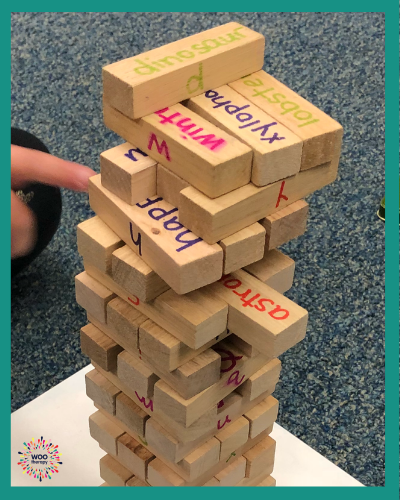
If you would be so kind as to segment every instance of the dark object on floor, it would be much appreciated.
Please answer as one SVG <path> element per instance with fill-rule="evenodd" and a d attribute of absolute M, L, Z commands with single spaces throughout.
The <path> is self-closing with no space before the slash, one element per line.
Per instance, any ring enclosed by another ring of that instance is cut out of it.
<path fill-rule="evenodd" d="M 34 213 L 37 219 L 38 235 L 37 241 L 35 246 L 31 253 L 25 256 L 16 258 L 11 261 L 11 275 L 13 277 L 30 264 L 44 249 L 48 245 L 56 231 L 60 221 L 62 206 L 60 190 L 55 187 L 37 183 L 33 183 L 28 185 L 23 189 L 16 192 L 19 197 Z M 11 144 L 48 153 L 49 152 L 45 145 L 36 137 L 28 132 L 15 128 L 11 128 Z"/>

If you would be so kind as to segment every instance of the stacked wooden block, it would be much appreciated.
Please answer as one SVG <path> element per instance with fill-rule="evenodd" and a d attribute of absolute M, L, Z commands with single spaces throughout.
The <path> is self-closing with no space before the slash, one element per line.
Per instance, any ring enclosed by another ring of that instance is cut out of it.
<path fill-rule="evenodd" d="M 275 248 L 304 233 L 309 207 L 302 198 L 336 179 L 343 130 L 339 124 L 263 71 L 264 37 L 236 23 L 230 23 L 103 68 L 105 124 L 128 142 L 100 154 L 101 174 L 90 179 L 89 199 L 96 216 L 78 225 L 78 249 L 83 258 L 85 271 L 76 277 L 76 301 L 86 309 L 89 323 L 81 329 L 81 350 L 91 358 L 94 369 L 86 375 L 87 394 L 98 408 L 89 419 L 90 433 L 107 454 L 100 460 L 100 475 L 108 486 L 273 486 L 275 442 L 270 435 L 278 410 L 278 401 L 272 396 L 281 371 L 280 355 L 305 337 L 308 313 L 283 295 L 293 284 L 294 261 Z"/>

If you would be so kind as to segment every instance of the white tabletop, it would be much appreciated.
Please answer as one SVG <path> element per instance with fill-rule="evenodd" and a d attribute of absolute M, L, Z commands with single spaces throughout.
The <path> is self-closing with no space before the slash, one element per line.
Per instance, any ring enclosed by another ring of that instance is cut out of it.
<path fill-rule="evenodd" d="M 88 418 L 95 410 L 93 403 L 85 394 L 84 374 L 94 368 L 89 365 L 36 399 L 11 414 L 11 486 L 99 486 L 102 482 L 99 473 L 99 459 L 105 454 L 89 434 Z M 271 435 L 277 442 L 275 466 L 273 474 L 277 482 L 277 486 L 362 486 L 362 484 L 343 471 L 307 445 L 277 424 L 275 424 Z M 59 473 L 53 475 L 51 480 L 38 481 L 22 473 L 22 467 L 18 464 L 19 458 L 18 451 L 23 451 L 23 443 L 43 437 L 46 441 L 50 439 L 53 443 L 58 444 L 63 464 L 59 467 Z"/>

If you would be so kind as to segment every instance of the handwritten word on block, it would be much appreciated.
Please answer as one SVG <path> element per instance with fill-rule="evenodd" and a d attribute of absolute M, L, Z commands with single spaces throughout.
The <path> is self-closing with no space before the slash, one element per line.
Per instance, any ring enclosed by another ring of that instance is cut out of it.
<path fill-rule="evenodd" d="M 343 131 L 340 124 L 270 75 L 263 71 L 259 71 L 228 85 L 288 128 L 303 140 L 303 146 L 301 170 L 315 167 L 331 160 L 340 153 Z"/>
<path fill-rule="evenodd" d="M 278 211 L 313 192 L 333 182 L 337 175 L 339 159 L 337 156 L 334 160 L 318 167 L 306 171 L 302 171 L 295 175 L 286 179 L 263 187 L 259 187 L 249 184 L 214 200 L 208 197 L 193 187 L 189 187 L 181 191 L 179 207 L 180 221 L 185 225 L 210 244 L 214 243 L 256 222 L 261 219 Z"/>
<path fill-rule="evenodd" d="M 141 150 L 168 168 L 201 191 L 214 198 L 246 184 L 250 181 L 252 157 L 252 152 L 250 148 L 241 142 L 182 105 L 178 104 L 159 110 L 152 114 L 138 120 L 132 120 L 104 102 L 103 110 L 105 125 L 129 142 L 135 141 Z"/>
<path fill-rule="evenodd" d="M 163 107 L 175 104 L 191 96 L 197 95 L 209 88 L 225 84 L 262 68 L 264 61 L 264 52 L 265 40 L 263 36 L 237 23 L 229 23 L 132 57 L 103 67 L 103 89 L 106 99 L 117 109 L 131 118 L 138 118 L 149 114 Z"/>
<path fill-rule="evenodd" d="M 211 286 L 214 293 L 229 304 L 228 327 L 237 335 L 256 347 L 256 349 L 272 358 L 276 358 L 305 337 L 308 315 L 307 311 L 249 274 L 241 270 L 224 277 L 218 282 Z"/>
<path fill-rule="evenodd" d="M 183 294 L 209 284 L 220 278 L 222 274 L 223 254 L 221 247 L 217 245 L 209 245 L 183 226 L 179 221 L 177 209 L 166 203 L 161 198 L 149 199 L 132 207 L 104 188 L 101 184 L 101 174 L 91 178 L 89 182 L 89 198 L 91 207 L 101 218 L 108 225 L 170 286 L 179 294 Z"/>
<path fill-rule="evenodd" d="M 145 198 L 156 195 L 156 162 L 146 154 L 131 144 L 125 143 L 103 152 L 100 156 L 100 163 L 103 186 L 129 204 L 133 205 Z"/>
<path fill-rule="evenodd" d="M 228 86 L 223 86 L 190 99 L 187 104 L 189 108 L 212 123 L 234 136 L 253 149 L 253 159 L 251 180 L 255 185 L 263 186 L 295 174 L 300 170 L 303 143 L 300 138 L 283 125 Z"/>

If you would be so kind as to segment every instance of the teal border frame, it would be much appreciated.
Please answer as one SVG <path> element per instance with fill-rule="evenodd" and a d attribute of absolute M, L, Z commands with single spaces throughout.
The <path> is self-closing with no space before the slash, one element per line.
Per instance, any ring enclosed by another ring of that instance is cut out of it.
<path fill-rule="evenodd" d="M 275 488 L 267 490 L 267 497 L 292 500 L 294 495 L 307 496 L 308 500 L 319 499 L 322 494 L 327 500 L 336 498 L 339 493 L 343 500 L 349 499 L 390 498 L 399 498 L 399 305 L 399 222 L 397 213 L 399 202 L 399 2 L 394 0 L 373 1 L 369 0 L 338 0 L 330 5 L 336 9 L 321 9 L 321 2 L 303 0 L 301 12 L 381 12 L 385 13 L 386 110 L 385 144 L 386 168 L 386 223 L 385 249 L 386 263 L 385 283 L 386 293 L 386 375 L 386 414 L 385 485 L 376 492 L 374 487 L 364 488 L 309 488 Z M 67 498 L 72 494 L 77 498 L 86 498 L 90 495 L 96 495 L 96 499 L 110 498 L 110 490 L 106 488 L 92 492 L 87 488 L 80 487 L 70 488 L 60 487 L 53 493 L 46 489 L 28 487 L 28 491 L 24 488 L 10 487 L 10 460 L 8 452 L 10 448 L 10 320 L 10 200 L 6 186 L 10 185 L 10 170 L 4 167 L 0 171 L 1 183 L 7 196 L 0 197 L 0 205 L 6 221 L 7 229 L 0 251 L 3 257 L 1 315 L 3 319 L 1 376 L 2 394 L 0 417 L 3 431 L 3 454 L 1 458 L 1 474 L 3 481 L 3 495 L 17 499 L 29 496 L 32 500 L 54 494 L 60 499 Z M 0 101 L 3 152 L 7 150 L 6 163 L 10 161 L 9 135 L 10 131 L 10 80 L 3 78 L 1 84 L 3 97 Z M 10 69 L 10 11 L 1 7 L 0 26 L 2 68 Z M 71 2 L 56 7 L 65 7 L 68 12 L 91 11 L 104 7 L 100 12 L 108 12 L 109 2 Z M 15 6 L 14 12 L 48 12 L 54 10 L 54 2 L 45 1 L 32 3 L 24 1 Z M 244 4 L 236 0 L 218 2 L 218 11 L 238 12 Z M 299 2 L 287 0 L 279 4 L 280 9 L 267 12 L 298 12 Z M 173 0 L 167 4 L 174 11 L 187 12 L 187 2 Z M 244 495 L 244 490 L 228 488 L 221 493 L 235 499 Z M 176 498 L 186 499 L 187 493 L 185 489 L 166 490 Z M 251 6 L 255 12 L 264 12 L 265 2 L 253 1 Z M 166 5 L 159 0 L 153 1 L 153 12 L 163 12 Z M 132 2 L 119 2 L 120 12 L 129 12 L 129 8 L 135 6 Z M 253 488 L 251 494 L 255 498 L 261 498 L 266 494 L 264 489 Z M 216 3 L 205 0 L 201 6 L 203 12 L 216 7 Z M 167 494 L 158 490 L 145 490 L 147 498 L 157 498 L 160 493 Z M 126 490 L 118 490 L 118 498 L 129 498 L 133 494 Z M 190 497 L 201 498 L 202 494 L 197 488 L 191 488 Z M 222 494 L 213 488 L 207 490 L 207 495 L 213 497 Z"/>

